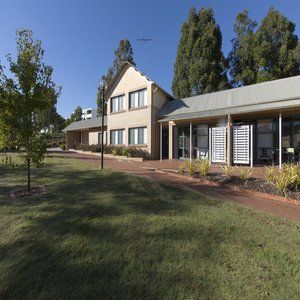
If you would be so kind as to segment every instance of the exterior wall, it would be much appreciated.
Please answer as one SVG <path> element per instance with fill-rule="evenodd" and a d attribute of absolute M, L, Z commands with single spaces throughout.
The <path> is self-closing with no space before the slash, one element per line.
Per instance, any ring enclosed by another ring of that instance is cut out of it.
<path fill-rule="evenodd" d="M 102 129 L 98 128 L 92 128 L 90 129 L 86 129 L 81 131 L 79 130 L 71 131 L 67 131 L 66 134 L 66 147 L 67 149 L 71 149 L 75 148 L 75 146 L 80 144 L 91 145 L 98 145 L 98 136 Z M 104 144 L 106 144 L 107 140 L 107 132 L 105 127 L 104 134 Z M 82 131 L 82 140 L 80 143 L 80 134 Z"/>
<path fill-rule="evenodd" d="M 107 136 L 108 144 L 110 144 L 110 130 L 125 129 L 125 145 L 129 146 L 129 129 L 139 127 L 147 127 L 147 144 L 143 145 L 134 145 L 132 146 L 142 148 L 147 151 L 148 151 L 152 159 L 159 157 L 159 125 L 157 122 L 158 111 L 167 100 L 167 96 L 148 79 L 137 71 L 132 67 L 128 67 L 120 76 L 120 80 L 115 85 L 108 101 L 107 108 Z M 136 91 L 142 89 L 147 89 L 147 106 L 141 108 L 129 109 L 129 96 L 130 92 Z M 125 110 L 121 112 L 115 112 L 111 113 L 111 98 L 120 95 L 125 95 Z"/>
<path fill-rule="evenodd" d="M 151 144 L 152 146 L 151 151 L 151 155 L 153 159 L 159 159 L 160 157 L 160 125 L 158 122 L 158 118 L 159 112 L 165 103 L 169 100 L 166 94 L 154 85 L 152 85 L 153 90 L 152 92 L 153 98 L 152 113 L 151 123 L 152 139 Z"/>
<path fill-rule="evenodd" d="M 99 128 L 94 128 L 89 130 L 89 145 L 98 145 L 99 143 L 99 133 L 101 133 L 101 129 Z M 106 144 L 107 136 L 107 132 L 108 131 L 104 130 L 104 144 Z"/>

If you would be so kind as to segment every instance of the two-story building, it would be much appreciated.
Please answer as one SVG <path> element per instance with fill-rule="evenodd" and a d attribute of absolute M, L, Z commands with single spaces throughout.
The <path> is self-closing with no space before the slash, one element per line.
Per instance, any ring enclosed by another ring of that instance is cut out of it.
<path fill-rule="evenodd" d="M 300 76 L 291 77 L 213 93 L 181 99 L 175 99 L 157 84 L 128 62 L 124 62 L 118 70 L 107 90 L 107 116 L 105 120 L 106 139 L 107 145 L 138 147 L 147 151 L 152 159 L 200 159 L 207 158 L 213 163 L 220 163 L 250 165 L 257 164 L 272 163 L 280 165 L 285 162 L 300 162 Z M 75 132 L 84 131 L 85 137 L 89 136 L 91 131 L 100 131 L 100 117 L 97 122 L 86 120 L 66 128 L 67 138 L 72 135 L 83 141 L 82 136 Z M 85 138 L 84 142 L 90 144 L 96 141 Z M 87 129 L 87 121 L 92 122 Z M 72 145 L 67 142 L 67 149 Z"/>

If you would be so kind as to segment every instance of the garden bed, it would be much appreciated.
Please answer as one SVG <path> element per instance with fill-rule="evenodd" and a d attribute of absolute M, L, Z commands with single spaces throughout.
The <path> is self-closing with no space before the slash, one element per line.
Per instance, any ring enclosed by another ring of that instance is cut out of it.
<path fill-rule="evenodd" d="M 10 197 L 11 199 L 27 197 L 37 195 L 48 192 L 48 188 L 47 185 L 41 185 L 43 186 L 32 187 L 29 191 L 26 187 L 26 189 L 21 189 L 10 192 Z"/>
<path fill-rule="evenodd" d="M 192 181 L 199 182 L 209 185 L 214 186 L 218 186 L 237 191 L 244 191 L 271 199 L 296 205 L 300 205 L 300 191 L 289 190 L 285 194 L 281 193 L 275 188 L 274 184 L 270 183 L 263 179 L 259 178 L 250 178 L 246 181 L 242 180 L 239 176 L 232 176 L 229 178 L 223 174 L 217 173 L 210 173 L 205 176 L 201 176 L 196 172 L 192 177 L 187 173 L 182 174 L 174 170 L 162 169 L 156 171 L 178 177 L 184 177 Z"/>

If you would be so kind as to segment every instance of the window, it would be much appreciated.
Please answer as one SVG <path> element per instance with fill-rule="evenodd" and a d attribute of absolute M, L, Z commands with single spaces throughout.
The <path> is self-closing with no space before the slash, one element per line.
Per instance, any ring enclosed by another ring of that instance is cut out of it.
<path fill-rule="evenodd" d="M 147 90 L 145 89 L 134 92 L 131 92 L 130 95 L 130 108 L 134 108 L 143 107 L 147 105 Z"/>
<path fill-rule="evenodd" d="M 113 145 L 124 145 L 125 143 L 125 130 L 123 129 L 119 130 L 111 130 L 110 133 L 110 144 Z"/>
<path fill-rule="evenodd" d="M 140 127 L 138 128 L 133 128 L 129 129 L 129 144 L 147 144 L 147 128 L 145 127 Z"/>
<path fill-rule="evenodd" d="M 119 96 L 111 98 L 111 112 L 114 112 L 123 111 L 125 106 L 124 103 L 124 97 L 125 99 L 124 95 L 120 95 L 122 96 Z"/>

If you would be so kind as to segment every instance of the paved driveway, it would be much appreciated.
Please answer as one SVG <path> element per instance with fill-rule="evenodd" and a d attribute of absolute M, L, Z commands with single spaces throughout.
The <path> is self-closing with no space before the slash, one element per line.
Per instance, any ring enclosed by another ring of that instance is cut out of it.
<path fill-rule="evenodd" d="M 244 206 L 252 208 L 294 220 L 300 221 L 300 206 L 297 206 L 281 202 L 247 194 L 240 192 L 228 190 L 221 187 L 212 187 L 199 182 L 193 182 L 185 178 L 176 178 L 168 175 L 155 172 L 155 169 L 160 168 L 173 168 L 179 163 L 176 161 L 164 161 L 161 163 L 158 161 L 153 161 L 137 162 L 120 160 L 113 158 L 105 158 L 104 161 L 105 168 L 110 168 L 116 170 L 123 171 L 146 177 L 164 183 L 178 186 L 178 185 L 209 196 L 225 201 L 232 201 L 240 204 Z M 63 152 L 59 154 L 64 156 L 82 160 L 89 164 L 100 165 L 100 158 L 93 155 L 71 152 Z"/>

